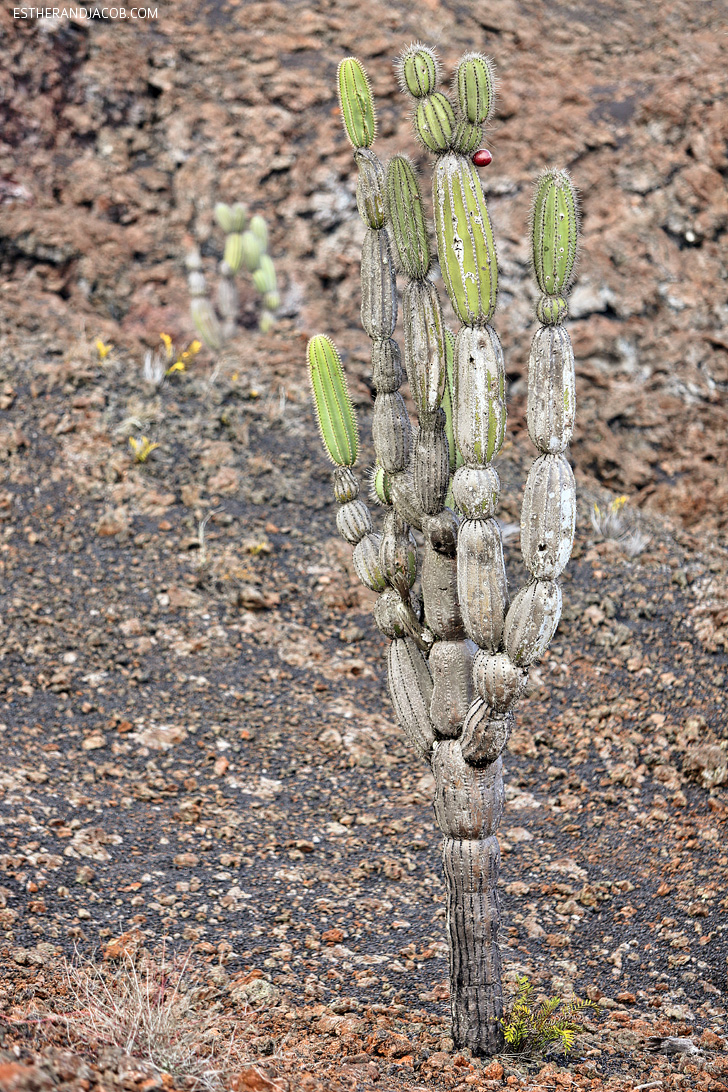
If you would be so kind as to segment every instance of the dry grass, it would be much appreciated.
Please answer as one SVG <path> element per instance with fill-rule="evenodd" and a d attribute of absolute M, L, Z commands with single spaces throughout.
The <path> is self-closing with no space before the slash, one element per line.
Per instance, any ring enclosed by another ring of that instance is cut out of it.
<path fill-rule="evenodd" d="M 625 508 L 628 499 L 625 495 L 616 498 L 607 506 L 603 509 L 595 502 L 591 514 L 591 523 L 593 528 L 599 536 L 606 540 L 612 540 L 618 542 L 628 557 L 635 557 L 644 551 L 651 540 L 649 535 L 645 534 L 635 526 L 635 516 L 633 512 L 626 513 Z"/>
<path fill-rule="evenodd" d="M 213 1092 L 230 1087 L 230 1079 L 244 1068 L 253 1066 L 247 1046 L 251 1018 L 248 1013 L 224 1014 L 219 1003 L 209 998 L 209 988 L 195 986 L 188 976 L 188 959 L 168 958 L 163 948 L 155 957 L 143 951 L 138 957 L 126 952 L 116 964 L 102 964 L 78 958 L 65 966 L 70 1010 L 63 1014 L 70 1042 L 94 1054 L 105 1047 L 114 1047 L 190 1088 Z"/>

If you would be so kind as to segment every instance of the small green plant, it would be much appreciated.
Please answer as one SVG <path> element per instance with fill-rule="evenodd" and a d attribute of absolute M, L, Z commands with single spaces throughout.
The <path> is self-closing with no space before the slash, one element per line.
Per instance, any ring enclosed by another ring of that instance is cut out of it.
<path fill-rule="evenodd" d="M 539 1003 L 534 1000 L 534 986 L 526 976 L 519 976 L 516 981 L 517 991 L 510 1010 L 501 1020 L 508 1053 L 521 1056 L 536 1056 L 542 1054 L 554 1044 L 559 1046 L 564 1053 L 571 1053 L 576 1037 L 583 1029 L 583 1017 L 586 1009 L 598 1010 L 599 1006 L 592 1001 L 575 999 L 568 1001 L 556 996 Z"/>
<path fill-rule="evenodd" d="M 148 459 L 151 452 L 160 446 L 158 443 L 152 442 L 144 435 L 139 439 L 129 436 L 129 445 L 133 454 L 135 463 L 145 463 Z"/>
<path fill-rule="evenodd" d="M 196 250 L 187 255 L 188 285 L 191 297 L 191 315 L 197 331 L 208 348 L 218 350 L 235 334 L 239 310 L 239 298 L 234 278 L 244 265 L 251 275 L 254 286 L 262 298 L 263 306 L 259 319 L 259 327 L 262 332 L 268 332 L 275 322 L 274 313 L 281 304 L 273 262 L 267 252 L 268 228 L 262 216 L 254 215 L 247 224 L 247 211 L 242 204 L 228 205 L 219 202 L 215 207 L 215 218 L 226 235 L 222 262 L 220 262 L 216 307 L 208 296 L 200 255 Z"/>
<path fill-rule="evenodd" d="M 177 351 L 169 334 L 163 332 L 159 335 L 163 346 L 153 350 L 147 350 L 143 364 L 142 376 L 144 381 L 156 388 L 161 387 L 166 378 L 178 372 L 185 372 L 188 365 L 202 348 L 202 343 L 198 340 L 193 340 L 185 350 Z"/>
<path fill-rule="evenodd" d="M 95 342 L 95 346 L 99 363 L 103 363 L 114 348 L 113 343 L 105 344 L 101 338 L 97 338 Z"/>

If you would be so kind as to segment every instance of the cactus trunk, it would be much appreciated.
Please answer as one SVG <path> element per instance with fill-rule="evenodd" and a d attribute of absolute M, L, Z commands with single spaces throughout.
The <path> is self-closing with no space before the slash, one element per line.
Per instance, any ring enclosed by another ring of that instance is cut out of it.
<path fill-rule="evenodd" d="M 453 1038 L 458 1047 L 468 1047 L 474 1055 L 493 1055 L 502 1048 L 502 1031 L 503 999 L 501 983 L 501 958 L 498 940 L 500 913 L 497 885 L 500 865 L 500 852 L 495 836 L 473 841 L 444 837 L 442 850 L 443 870 L 446 884 L 452 1026 Z"/>

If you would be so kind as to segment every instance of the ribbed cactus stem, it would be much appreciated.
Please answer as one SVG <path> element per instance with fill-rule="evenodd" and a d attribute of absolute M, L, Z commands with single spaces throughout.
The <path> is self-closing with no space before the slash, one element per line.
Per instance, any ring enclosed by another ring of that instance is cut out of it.
<path fill-rule="evenodd" d="M 508 597 L 500 529 L 494 517 L 499 493 L 498 480 L 491 464 L 503 444 L 506 422 L 505 370 L 500 342 L 490 323 L 497 301 L 497 260 L 491 224 L 477 170 L 469 158 L 493 109 L 494 83 L 490 64 L 478 54 L 468 54 L 461 61 L 455 83 L 460 120 L 451 105 L 449 115 L 441 98 L 417 99 L 414 126 L 418 138 L 437 155 L 433 177 L 433 203 L 440 267 L 452 306 L 463 325 L 455 339 L 453 352 L 451 425 L 454 443 L 463 463 L 455 472 L 452 495 L 465 515 L 458 532 L 456 570 L 457 597 L 465 631 L 480 656 L 501 652 Z M 443 849 L 448 896 L 453 1034 L 457 1043 L 480 1053 L 493 1053 L 502 1044 L 502 1000 L 498 946 L 499 910 L 496 890 L 498 853 L 496 833 L 502 811 L 502 781 L 499 756 L 507 741 L 511 723 L 501 720 L 482 695 L 477 693 L 470 700 L 458 737 L 436 749 L 434 767 L 438 792 L 435 810 L 445 841 Z M 446 766 L 437 764 L 442 750 Z M 443 355 L 447 380 L 447 354 Z"/>

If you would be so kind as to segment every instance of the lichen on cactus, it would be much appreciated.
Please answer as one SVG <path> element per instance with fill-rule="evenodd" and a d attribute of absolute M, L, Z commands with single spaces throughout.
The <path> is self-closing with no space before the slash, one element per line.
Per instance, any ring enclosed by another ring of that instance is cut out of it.
<path fill-rule="evenodd" d="M 438 261 L 450 302 L 462 325 L 456 335 L 446 328 L 436 285 L 431 279 L 430 232 L 416 171 L 407 156 L 395 155 L 385 169 L 372 149 L 377 120 L 369 80 L 360 62 L 347 57 L 338 68 L 338 86 L 342 117 L 358 168 L 357 205 L 365 230 L 361 268 L 363 326 L 371 340 L 372 380 L 376 392 L 372 428 L 376 460 L 371 497 L 386 510 L 381 533 L 376 530 L 353 473 L 357 450 L 356 429 L 338 353 L 325 335 L 311 338 L 308 356 L 317 415 L 325 447 L 333 462 L 338 532 L 354 546 L 353 563 L 362 582 L 380 594 L 373 612 L 377 628 L 389 639 L 388 682 L 396 717 L 418 757 L 431 766 L 435 780 L 434 813 L 442 833 L 450 960 L 452 1029 L 456 1045 L 487 1056 L 503 1047 L 497 830 L 504 810 L 502 755 L 514 726 L 514 708 L 526 689 L 529 667 L 543 655 L 558 625 L 561 609 L 559 578 L 570 555 L 574 532 L 576 496 L 573 473 L 565 454 L 573 432 L 575 409 L 574 356 L 564 322 L 576 258 L 579 225 L 576 195 L 566 172 L 549 169 L 537 181 L 531 217 L 532 270 L 540 294 L 529 364 L 527 421 L 537 454 L 527 478 L 521 518 L 521 550 L 531 581 L 513 596 L 509 594 L 497 511 L 501 487 L 495 464 L 506 434 L 506 383 L 503 350 L 492 322 L 497 303 L 498 267 L 492 228 L 477 168 L 490 162 L 491 154 L 479 146 L 495 105 L 495 77 L 490 60 L 475 52 L 464 55 L 455 73 L 452 98 L 439 89 L 440 71 L 435 52 L 417 42 L 403 51 L 397 65 L 401 89 L 412 98 L 415 138 L 434 155 L 433 206 Z M 394 337 L 398 302 L 395 265 L 406 281 L 402 294 L 404 341 L 403 358 Z M 406 372 L 417 420 L 412 424 L 399 388 Z M 423 533 L 419 557 L 411 526 Z"/>

